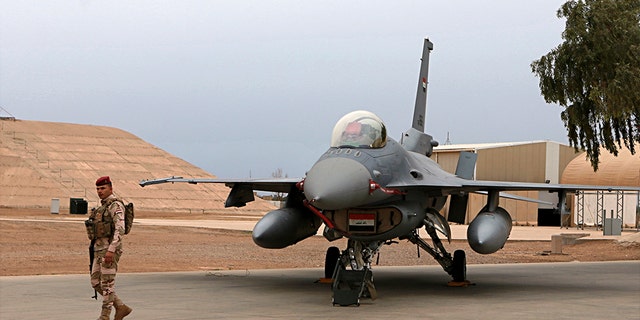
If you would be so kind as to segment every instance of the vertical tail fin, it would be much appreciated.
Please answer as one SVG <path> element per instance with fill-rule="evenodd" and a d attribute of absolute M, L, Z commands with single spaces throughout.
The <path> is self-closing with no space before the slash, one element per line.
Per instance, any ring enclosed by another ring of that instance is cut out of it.
<path fill-rule="evenodd" d="M 433 44 L 428 38 L 424 38 L 424 43 L 419 76 L 413 120 L 412 128 L 424 133 L 424 129 L 426 118 L 426 103 L 428 79 L 429 59 L 430 50 L 433 50 Z"/>
<path fill-rule="evenodd" d="M 424 44 L 418 85 L 412 127 L 402 135 L 401 144 L 406 150 L 430 156 L 434 147 L 438 145 L 437 141 L 433 140 L 433 137 L 424 132 L 426 117 L 426 101 L 428 78 L 429 55 L 433 47 L 433 43 L 429 39 L 425 39 Z"/>

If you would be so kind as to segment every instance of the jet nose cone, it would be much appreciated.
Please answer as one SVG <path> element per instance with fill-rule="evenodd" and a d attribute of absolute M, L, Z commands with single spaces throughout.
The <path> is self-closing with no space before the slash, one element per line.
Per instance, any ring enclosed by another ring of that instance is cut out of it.
<path fill-rule="evenodd" d="M 364 204 L 368 201 L 369 195 L 369 187 L 371 176 L 368 170 L 360 163 L 352 159 L 340 158 L 330 158 L 319 161 L 315 164 L 307 174 L 304 184 L 304 192 L 308 201 L 318 208 L 332 210 L 352 207 Z"/>

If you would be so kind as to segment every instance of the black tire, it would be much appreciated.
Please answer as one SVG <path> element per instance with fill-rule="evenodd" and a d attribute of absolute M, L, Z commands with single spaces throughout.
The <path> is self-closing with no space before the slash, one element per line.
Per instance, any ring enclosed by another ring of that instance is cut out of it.
<path fill-rule="evenodd" d="M 462 282 L 466 281 L 466 253 L 462 250 L 456 250 L 454 253 L 453 260 L 452 273 L 453 281 L 458 282 Z"/>
<path fill-rule="evenodd" d="M 326 252 L 325 263 L 325 271 L 324 269 L 325 278 L 332 278 L 339 259 L 341 253 L 339 248 L 334 246 L 328 248 Z"/>

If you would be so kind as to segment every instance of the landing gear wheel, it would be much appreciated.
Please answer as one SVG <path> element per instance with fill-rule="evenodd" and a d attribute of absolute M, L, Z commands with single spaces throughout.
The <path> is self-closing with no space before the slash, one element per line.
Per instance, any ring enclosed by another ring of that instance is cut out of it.
<path fill-rule="evenodd" d="M 453 255 L 452 276 L 454 282 L 462 282 L 466 281 L 466 253 L 462 250 L 456 250 Z"/>
<path fill-rule="evenodd" d="M 336 267 L 341 254 L 340 249 L 337 247 L 333 246 L 328 248 L 326 252 L 325 263 L 325 268 L 324 270 L 325 278 L 330 279 L 332 278 Z"/>

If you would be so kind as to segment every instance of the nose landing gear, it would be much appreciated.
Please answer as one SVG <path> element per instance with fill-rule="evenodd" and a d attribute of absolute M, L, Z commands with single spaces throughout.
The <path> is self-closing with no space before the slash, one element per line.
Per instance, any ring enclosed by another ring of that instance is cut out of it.
<path fill-rule="evenodd" d="M 332 247 L 327 250 L 327 254 L 325 268 L 325 277 L 329 269 L 333 266 L 333 272 L 331 277 L 333 281 L 332 287 L 333 295 L 332 304 L 335 305 L 345 306 L 354 305 L 359 306 L 361 298 L 370 298 L 374 301 L 378 295 L 374 285 L 371 267 L 372 258 L 379 249 L 379 243 L 373 243 L 365 244 L 359 241 L 349 240 L 347 249 L 340 253 L 338 248 Z"/>

